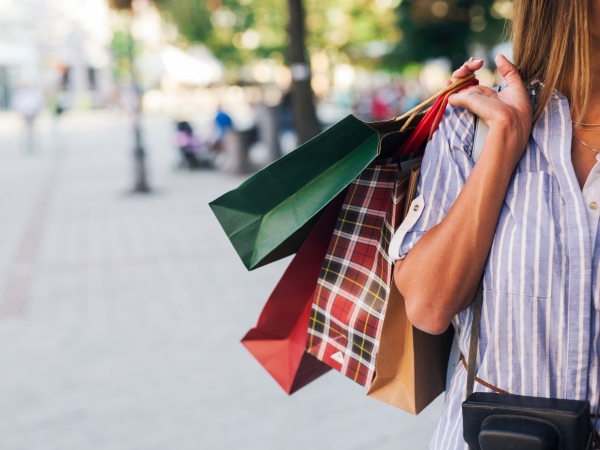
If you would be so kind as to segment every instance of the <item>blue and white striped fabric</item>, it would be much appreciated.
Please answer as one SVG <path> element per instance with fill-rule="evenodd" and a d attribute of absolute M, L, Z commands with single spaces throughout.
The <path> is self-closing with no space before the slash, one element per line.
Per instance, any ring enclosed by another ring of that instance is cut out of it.
<path fill-rule="evenodd" d="M 572 132 L 568 101 L 556 91 L 541 118 L 534 127 L 525 153 L 514 173 L 505 200 L 484 274 L 484 292 L 477 377 L 509 392 L 521 395 L 589 400 L 594 413 L 599 395 L 600 275 L 598 271 L 600 254 L 600 232 L 592 244 L 585 204 L 570 158 Z M 459 194 L 474 165 L 469 156 L 473 144 L 474 116 L 466 110 L 449 107 L 439 128 L 426 150 L 417 194 L 425 204 L 420 216 L 401 242 L 399 256 L 404 257 L 424 233 L 443 220 Z M 432 449 L 468 449 L 463 439 L 461 404 L 465 399 L 466 371 L 460 364 L 453 378 L 442 417 L 430 445 Z M 473 305 L 453 319 L 462 353 L 467 356 L 473 309 Z M 476 382 L 475 391 L 490 391 Z"/>

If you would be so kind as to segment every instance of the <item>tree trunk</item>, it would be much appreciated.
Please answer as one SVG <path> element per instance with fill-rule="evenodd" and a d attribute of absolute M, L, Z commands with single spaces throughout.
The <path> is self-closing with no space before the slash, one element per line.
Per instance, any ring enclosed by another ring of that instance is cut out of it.
<path fill-rule="evenodd" d="M 291 95 L 295 126 L 297 131 L 299 144 L 304 143 L 320 133 L 321 127 L 316 117 L 315 108 L 313 101 L 313 94 L 311 86 L 310 66 L 307 63 L 305 56 L 305 33 L 304 12 L 302 0 L 288 0 L 289 10 L 289 24 L 288 28 L 290 40 L 289 49 L 290 65 L 292 77 Z"/>

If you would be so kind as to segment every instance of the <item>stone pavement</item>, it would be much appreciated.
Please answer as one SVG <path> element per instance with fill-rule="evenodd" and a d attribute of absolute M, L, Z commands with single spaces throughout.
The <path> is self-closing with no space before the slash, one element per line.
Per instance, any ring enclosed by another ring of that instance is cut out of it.
<path fill-rule="evenodd" d="M 417 417 L 365 397 L 363 389 L 333 371 L 288 398 L 238 341 L 255 322 L 261 308 L 288 261 L 281 262 L 247 273 L 208 209 L 207 203 L 242 180 L 218 173 L 175 171 L 171 122 L 158 116 L 145 119 L 153 196 L 128 195 L 131 173 L 129 121 L 113 112 L 67 113 L 56 127 L 46 118 L 38 123 L 38 154 L 24 155 L 19 120 L 10 114 L 0 115 L 0 450 L 91 449 L 214 449 L 218 450 L 357 449 L 425 449 L 441 410 L 442 397 Z"/>

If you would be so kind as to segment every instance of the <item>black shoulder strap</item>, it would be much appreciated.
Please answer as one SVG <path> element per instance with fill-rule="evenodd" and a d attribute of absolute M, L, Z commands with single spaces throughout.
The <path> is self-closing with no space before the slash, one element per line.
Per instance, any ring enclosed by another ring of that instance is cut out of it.
<path fill-rule="evenodd" d="M 482 302 L 483 290 L 483 282 L 481 282 L 479 286 L 475 300 L 470 338 L 468 361 L 467 382 L 467 398 L 473 393 L 476 369 L 478 349 Z"/>

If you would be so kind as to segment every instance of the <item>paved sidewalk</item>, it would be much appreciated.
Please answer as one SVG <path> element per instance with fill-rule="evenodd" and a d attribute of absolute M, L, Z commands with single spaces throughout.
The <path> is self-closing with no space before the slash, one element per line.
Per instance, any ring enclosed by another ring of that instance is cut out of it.
<path fill-rule="evenodd" d="M 171 122 L 160 117 L 147 118 L 145 126 L 154 195 L 147 196 L 127 195 L 131 176 L 129 121 L 113 112 L 67 113 L 56 131 L 46 119 L 39 124 L 39 154 L 30 157 L 21 152 L 20 123 L 11 115 L 0 116 L 0 343 L 0 450 L 91 449 L 199 449 L 238 450 L 425 449 L 442 407 L 442 397 L 417 417 L 365 397 L 362 388 L 333 371 L 288 398 L 238 342 L 251 326 L 288 261 L 284 261 L 247 273 L 208 209 L 207 203 L 242 180 L 218 173 L 175 171 Z"/>

